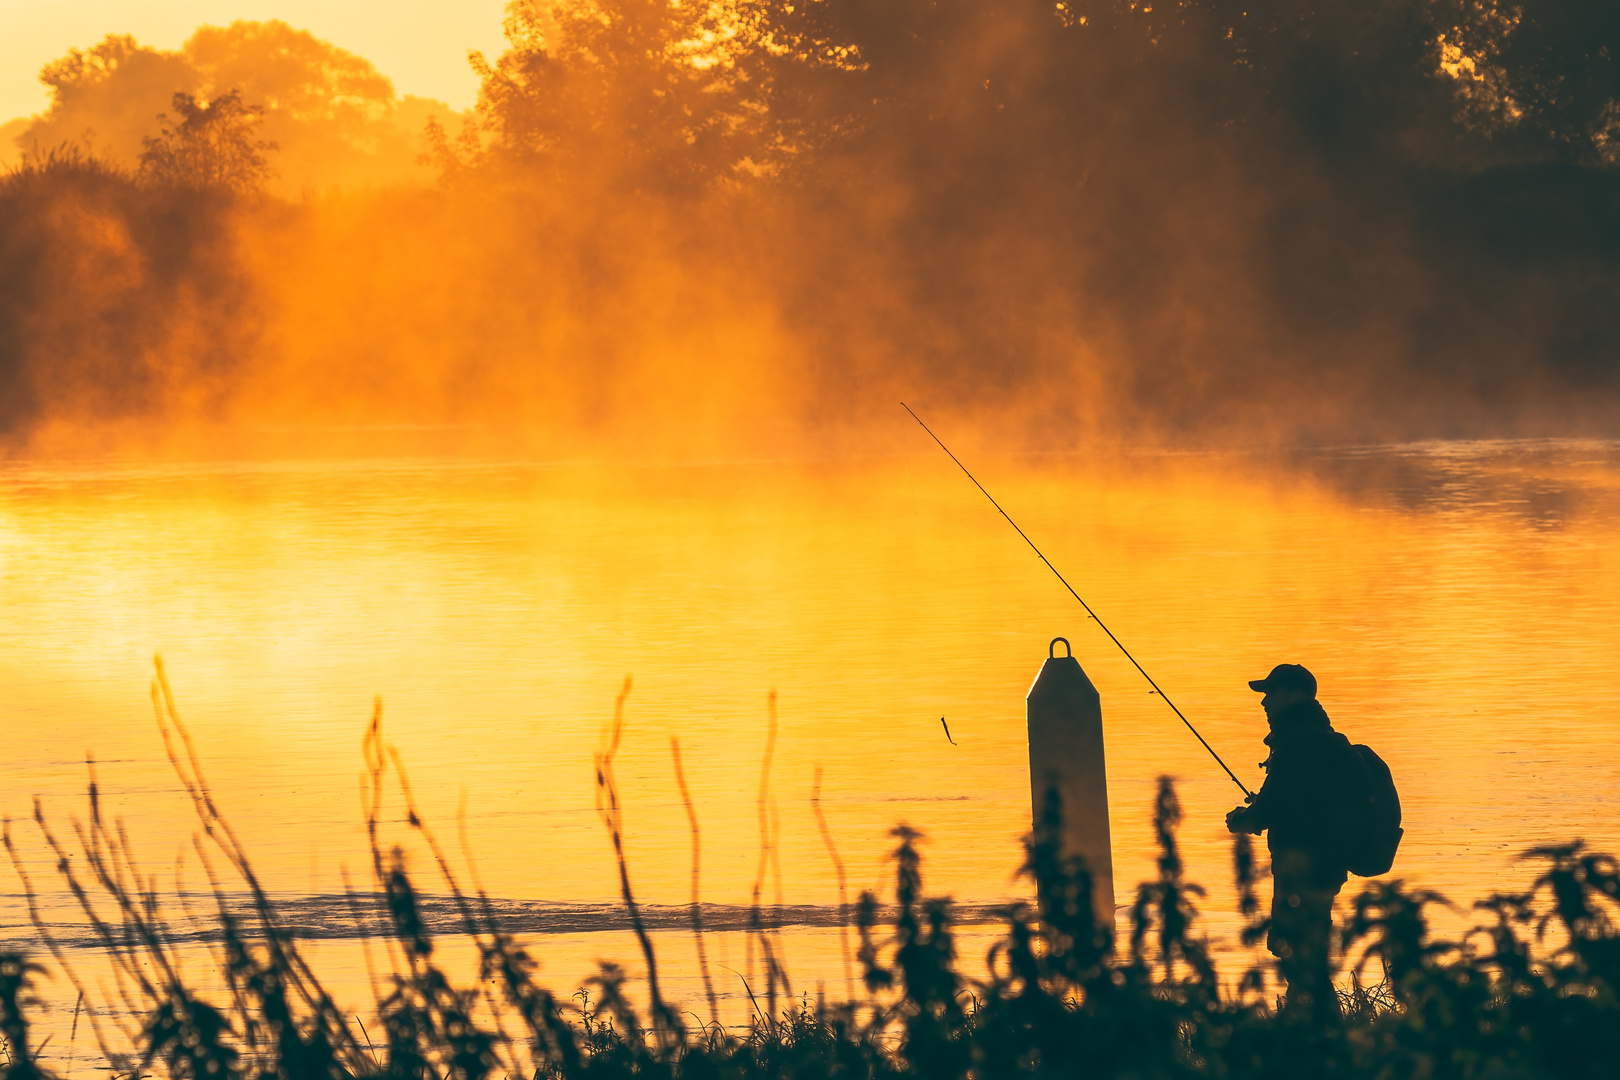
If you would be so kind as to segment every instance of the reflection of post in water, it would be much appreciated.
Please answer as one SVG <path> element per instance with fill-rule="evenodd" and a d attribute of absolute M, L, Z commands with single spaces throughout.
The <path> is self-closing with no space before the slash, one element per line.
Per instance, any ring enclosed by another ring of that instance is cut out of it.
<path fill-rule="evenodd" d="M 1047 658 L 1027 695 L 1027 717 L 1033 821 L 1039 819 L 1047 791 L 1055 787 L 1062 801 L 1064 853 L 1082 856 L 1092 877 L 1095 913 L 1103 926 L 1114 927 L 1114 896 L 1104 748 L 1099 694 L 1070 651 L 1067 639 L 1054 638 Z M 1063 642 L 1067 655 L 1055 657 L 1055 644 Z"/>

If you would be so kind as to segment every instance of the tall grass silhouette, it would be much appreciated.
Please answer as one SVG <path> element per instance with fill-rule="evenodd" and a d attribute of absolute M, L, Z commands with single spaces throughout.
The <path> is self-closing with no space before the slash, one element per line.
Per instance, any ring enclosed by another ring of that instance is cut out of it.
<path fill-rule="evenodd" d="M 1152 816 L 1161 851 L 1156 878 L 1138 887 L 1123 942 L 1094 917 L 1090 874 L 1062 848 L 1062 805 L 1052 792 L 1024 845 L 1028 898 L 1000 911 L 1004 926 L 977 972 L 960 958 L 951 900 L 926 893 L 917 830 L 896 826 L 892 902 L 868 892 L 839 912 L 854 915 L 860 987 L 850 978 L 845 1000 L 793 998 L 757 903 L 772 842 L 767 760 L 761 783 L 762 852 L 751 927 L 765 965 L 765 1003 L 743 1027 L 723 1027 L 702 952 L 710 1021 L 688 1025 L 660 986 L 655 948 L 640 917 L 622 844 L 624 823 L 613 767 L 630 686 L 627 680 L 596 762 L 600 814 L 619 863 L 622 895 L 646 963 L 651 1006 L 640 1011 L 627 996 L 625 969 L 607 962 L 572 1003 L 539 984 L 535 957 L 507 931 L 482 887 L 465 888 L 415 804 L 400 756 L 383 741 L 380 704 L 363 739 L 374 890 L 350 892 L 349 904 L 385 924 L 386 973 L 373 978 L 378 1039 L 340 1010 L 320 981 L 217 805 L 160 664 L 153 686 L 154 711 L 174 769 L 195 808 L 200 830 L 193 844 L 218 904 L 213 922 L 224 989 L 210 997 L 184 979 L 155 881 L 136 865 L 123 827 L 104 818 L 92 765 L 86 822 L 73 821 L 69 844 L 36 806 L 34 822 L 114 971 L 116 998 L 131 1026 L 96 1001 L 42 916 L 10 821 L 3 832 L 41 940 L 77 992 L 107 1069 L 132 1080 L 160 1070 L 175 1078 L 478 1080 L 498 1078 L 742 1078 L 1253 1077 L 1614 1078 L 1620 1067 L 1620 865 L 1578 842 L 1525 852 L 1532 875 L 1523 892 L 1496 894 L 1474 905 L 1483 923 L 1457 941 L 1435 937 L 1427 912 L 1444 898 L 1394 880 L 1369 882 L 1351 903 L 1338 945 L 1354 961 L 1340 974 L 1340 1008 L 1330 1017 L 1280 1007 L 1273 967 L 1252 950 L 1265 931 L 1255 890 L 1257 864 L 1247 836 L 1237 837 L 1233 858 L 1248 966 L 1233 979 L 1219 976 L 1175 842 L 1181 814 L 1172 780 L 1161 778 Z M 379 819 L 385 786 L 403 797 L 408 825 L 426 842 L 478 964 L 476 980 L 460 986 L 446 969 L 401 848 L 383 844 Z M 3 1080 L 50 1077 L 30 1036 L 31 980 L 43 970 L 22 955 L 0 955 L 0 1032 L 7 1046 Z M 699 829 L 675 745 L 672 752 L 693 835 L 691 924 L 701 943 Z M 253 898 L 246 918 L 227 902 L 227 882 Z M 817 801 L 815 808 L 830 857 L 842 867 Z"/>

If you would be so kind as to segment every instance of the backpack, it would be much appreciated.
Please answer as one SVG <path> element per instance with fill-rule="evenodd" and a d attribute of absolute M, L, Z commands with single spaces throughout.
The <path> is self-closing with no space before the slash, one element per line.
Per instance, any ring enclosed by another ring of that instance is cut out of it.
<path fill-rule="evenodd" d="M 1361 765 L 1350 786 L 1351 824 L 1345 863 L 1347 869 L 1356 876 L 1373 877 L 1387 873 L 1391 868 L 1402 837 L 1400 801 L 1389 767 L 1369 746 L 1356 744 L 1351 747 Z"/>

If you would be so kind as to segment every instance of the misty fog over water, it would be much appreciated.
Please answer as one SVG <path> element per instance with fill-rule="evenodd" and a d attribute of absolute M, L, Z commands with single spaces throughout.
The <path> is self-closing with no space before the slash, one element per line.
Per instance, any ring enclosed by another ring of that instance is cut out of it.
<path fill-rule="evenodd" d="M 503 55 L 472 58 L 484 89 L 471 115 L 398 94 L 366 60 L 278 22 L 206 28 L 173 53 L 115 35 L 46 67 L 53 107 L 12 133 L 33 155 L 0 189 L 0 420 L 15 446 L 196 451 L 263 424 L 475 424 L 496 433 L 462 440 L 548 454 L 776 453 L 820 447 L 897 449 L 888 415 L 898 397 L 972 425 L 998 448 L 1066 448 L 1102 440 L 1258 444 L 1427 437 L 1604 434 L 1613 428 L 1620 204 L 1615 168 L 1616 26 L 1606 4 L 1537 0 L 1513 18 L 1462 0 L 1402 0 L 1394 4 L 1034 3 L 735 0 L 702 10 L 629 0 L 592 7 L 513 0 Z"/>

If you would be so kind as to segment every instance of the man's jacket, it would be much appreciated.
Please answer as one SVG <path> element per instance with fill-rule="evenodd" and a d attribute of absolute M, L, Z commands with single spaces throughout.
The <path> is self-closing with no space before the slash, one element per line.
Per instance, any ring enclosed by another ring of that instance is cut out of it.
<path fill-rule="evenodd" d="M 1309 866 L 1312 877 L 1343 882 L 1348 847 L 1355 832 L 1353 797 L 1364 766 L 1345 736 L 1335 731 L 1320 704 L 1314 700 L 1294 704 L 1271 718 L 1271 731 L 1265 740 L 1272 752 L 1265 763 L 1267 778 L 1241 820 L 1248 831 L 1266 830 L 1274 867 L 1285 865 Z"/>

